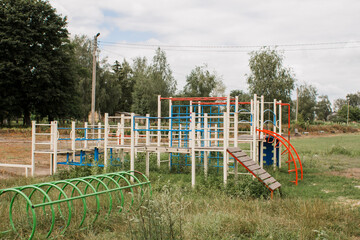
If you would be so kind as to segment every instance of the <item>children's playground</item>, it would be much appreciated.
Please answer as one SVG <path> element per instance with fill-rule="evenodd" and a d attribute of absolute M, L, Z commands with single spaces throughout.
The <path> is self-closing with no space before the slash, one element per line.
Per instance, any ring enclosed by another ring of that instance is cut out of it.
<path fill-rule="evenodd" d="M 10 203 L 3 204 L 1 210 L 6 213 L 9 229 L 1 229 L 1 236 L 26 236 L 30 239 L 39 237 L 36 232 L 41 226 L 42 221 L 49 223 L 42 238 L 62 234 L 76 223 L 77 229 L 96 224 L 96 219 L 111 219 L 110 213 L 116 211 L 126 215 L 131 211 L 136 211 L 151 198 L 152 192 L 150 172 L 162 169 L 156 174 L 160 179 L 164 169 L 168 169 L 169 179 L 185 172 L 189 189 L 199 189 L 197 185 L 203 185 L 214 174 L 221 176 L 223 188 L 228 189 L 235 185 L 237 180 L 247 175 L 250 180 L 265 187 L 273 200 L 268 203 L 272 206 L 281 200 L 283 185 L 295 193 L 303 191 L 305 195 L 309 195 L 302 185 L 305 182 L 301 151 L 297 151 L 290 136 L 290 104 L 279 101 L 265 102 L 263 96 L 254 95 L 250 102 L 243 102 L 237 97 L 158 97 L 157 116 L 141 116 L 134 113 L 123 113 L 112 116 L 105 113 L 102 121 L 94 125 L 72 121 L 71 125 L 61 126 L 58 121 L 47 123 L 32 122 L 31 135 L 31 161 L 22 163 L 0 162 L 0 167 L 20 169 L 26 176 L 39 177 L 44 174 L 44 165 L 47 175 L 52 176 L 72 166 L 78 168 L 104 168 L 102 174 L 36 183 L 31 182 L 27 185 L 0 189 L 0 198 Z M 15 212 L 25 210 L 27 217 L 22 220 Z M 24 234 L 21 229 L 24 220 L 29 226 Z M 115 173 L 110 169 L 119 169 L 123 170 Z M 309 168 L 316 168 L 316 163 L 307 160 L 315 165 Z M 285 170 L 287 177 L 282 177 Z"/>
<path fill-rule="evenodd" d="M 171 169 L 180 169 L 185 166 L 191 167 L 191 184 L 194 188 L 196 181 L 196 169 L 201 167 L 206 177 L 210 168 L 223 169 L 223 183 L 227 184 L 229 173 L 236 177 L 244 172 L 239 170 L 239 165 L 247 170 L 246 174 L 251 174 L 265 184 L 271 192 L 280 187 L 279 183 L 264 170 L 264 166 L 281 167 L 281 159 L 285 157 L 289 172 L 294 176 L 293 182 L 296 186 L 303 177 L 301 160 L 295 148 L 291 145 L 289 132 L 284 138 L 282 113 L 287 111 L 288 123 L 287 129 L 290 129 L 290 105 L 281 101 L 265 102 L 263 96 L 255 96 L 250 102 L 242 102 L 236 97 L 195 97 L 175 98 L 158 96 L 158 116 L 140 116 L 133 113 L 110 116 L 105 113 L 104 121 L 94 125 L 86 123 L 80 125 L 73 121 L 70 127 L 63 127 L 56 121 L 46 124 L 32 121 L 31 160 L 31 165 L 19 165 L 18 167 L 25 168 L 26 174 L 35 175 L 37 158 L 42 155 L 47 155 L 49 159 L 49 175 L 56 174 L 59 165 L 111 167 L 124 165 L 128 161 L 130 171 L 136 170 L 136 165 L 139 161 L 138 154 L 145 153 L 145 175 L 149 175 L 151 153 L 156 155 L 158 168 L 165 163 Z M 165 161 L 160 156 L 165 153 L 169 156 Z M 7 166 L 5 162 L 1 166 Z M 9 167 L 17 166 L 9 164 Z"/>

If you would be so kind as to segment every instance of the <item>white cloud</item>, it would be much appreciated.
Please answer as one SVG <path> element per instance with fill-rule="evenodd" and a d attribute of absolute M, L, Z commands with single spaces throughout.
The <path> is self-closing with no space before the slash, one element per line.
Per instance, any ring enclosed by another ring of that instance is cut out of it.
<path fill-rule="evenodd" d="M 142 42 L 161 44 L 201 45 L 264 45 L 329 42 L 360 40 L 360 32 L 356 30 L 360 24 L 360 2 L 355 0 L 336 1 L 326 0 L 298 0 L 282 1 L 278 0 L 262 1 L 214 1 L 187 0 L 179 1 L 153 1 L 143 0 L 139 1 L 87 0 L 54 0 L 50 3 L 62 14 L 68 16 L 69 30 L 72 34 L 84 34 L 91 37 L 101 31 L 100 41 L 114 41 L 119 42 L 127 39 L 115 39 L 114 33 L 125 31 L 131 32 L 148 33 L 148 39 L 141 39 Z M 360 83 L 358 79 L 360 75 L 360 48 L 348 48 L 346 49 L 337 49 L 302 51 L 286 51 L 284 64 L 292 68 L 299 81 L 304 81 L 317 86 L 320 94 L 328 94 L 331 100 L 345 96 L 348 92 L 360 91 Z M 168 58 L 181 89 L 185 82 L 185 76 L 197 65 L 208 63 L 209 67 L 222 75 L 228 91 L 235 88 L 246 89 L 245 74 L 249 72 L 248 65 L 249 54 L 245 53 L 228 53 L 167 51 Z M 103 55 L 109 55 L 109 61 L 125 57 L 129 59 L 139 56 L 153 57 L 154 51 L 139 49 L 122 48 L 114 46 L 103 46 Z M 345 47 L 352 47 L 360 45 L 356 43 Z M 316 46 L 311 46 L 306 48 L 316 48 Z"/>

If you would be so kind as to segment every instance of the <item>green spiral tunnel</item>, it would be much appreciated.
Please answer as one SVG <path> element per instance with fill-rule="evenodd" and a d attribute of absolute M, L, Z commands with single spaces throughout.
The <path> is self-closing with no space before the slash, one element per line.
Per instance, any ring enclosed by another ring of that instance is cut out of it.
<path fill-rule="evenodd" d="M 150 181 L 145 175 L 137 171 L 128 171 L 124 172 L 109 173 L 57 181 L 4 189 L 0 189 L 0 217 L 1 221 L 0 226 L 0 238 L 5 237 L 10 234 L 23 238 L 33 239 L 38 227 L 44 232 L 34 238 L 48 238 L 57 228 L 56 232 L 61 235 L 71 226 L 75 224 L 80 228 L 85 228 L 92 225 L 98 218 L 103 213 L 106 219 L 115 208 L 117 212 L 129 211 L 134 207 L 138 208 L 142 203 L 145 197 L 151 197 L 152 194 Z"/>

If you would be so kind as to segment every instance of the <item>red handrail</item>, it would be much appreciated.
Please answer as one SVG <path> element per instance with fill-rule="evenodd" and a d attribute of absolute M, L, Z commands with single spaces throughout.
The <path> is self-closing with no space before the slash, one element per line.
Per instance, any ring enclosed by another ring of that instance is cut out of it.
<path fill-rule="evenodd" d="M 256 129 L 259 133 L 262 132 L 264 133 L 272 136 L 278 140 L 283 144 L 286 149 L 286 150 L 283 152 L 288 151 L 289 156 L 291 156 L 292 160 L 293 160 L 295 169 L 294 170 L 296 174 L 296 179 L 295 184 L 297 185 L 298 178 L 298 174 L 296 160 L 294 157 L 293 152 L 292 154 L 291 150 L 296 154 L 297 160 L 298 160 L 301 173 L 301 180 L 303 180 L 303 170 L 301 160 L 296 150 L 293 146 L 289 141 L 279 134 L 271 131 L 269 130 L 264 130 Z M 290 165 L 289 166 L 289 171 L 291 171 L 290 169 Z M 288 163 L 289 165 L 291 163 L 289 161 Z M 285 144 L 286 143 L 288 144 Z"/>

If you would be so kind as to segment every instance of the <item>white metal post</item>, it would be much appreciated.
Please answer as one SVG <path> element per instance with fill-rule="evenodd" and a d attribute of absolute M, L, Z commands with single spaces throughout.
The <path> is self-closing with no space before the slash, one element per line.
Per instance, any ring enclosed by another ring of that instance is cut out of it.
<path fill-rule="evenodd" d="M 101 133 L 101 128 L 102 126 L 100 121 L 98 124 L 98 137 L 97 144 L 98 142 L 98 147 L 100 147 L 102 142 L 101 139 L 101 135 L 102 131 Z"/>
<path fill-rule="evenodd" d="M 121 130 L 120 132 L 121 127 L 121 123 L 119 121 L 117 124 L 117 129 L 116 133 L 117 143 L 116 145 L 120 145 L 120 140 Z"/>
<path fill-rule="evenodd" d="M 208 128 L 208 115 L 206 112 L 204 115 L 204 147 L 209 147 L 209 143 Z M 206 178 L 208 174 L 208 156 L 209 152 L 208 151 L 204 151 L 204 173 Z"/>
<path fill-rule="evenodd" d="M 139 134 L 140 136 L 139 131 L 135 131 L 134 134 L 135 132 L 135 145 L 136 147 L 138 144 Z M 135 148 L 135 158 L 137 159 L 138 154 L 137 149 L 135 146 Z M 135 129 L 139 129 L 138 123 L 136 121 L 135 124 Z"/>
<path fill-rule="evenodd" d="M 87 141 L 88 137 L 88 124 L 86 121 L 84 124 L 84 130 L 85 128 L 84 133 L 85 140 L 84 143 L 84 149 L 87 149 L 88 147 L 88 139 Z"/>
<path fill-rule="evenodd" d="M 198 105 L 198 118 L 199 116 L 198 120 L 199 118 L 197 125 L 197 129 L 200 130 L 201 128 L 201 110 L 199 102 Z M 201 132 L 199 131 L 196 133 L 197 141 L 198 146 L 201 146 Z"/>
<path fill-rule="evenodd" d="M 157 128 L 158 126 L 157 139 L 157 146 L 160 147 L 161 141 L 161 130 L 160 132 L 161 126 L 161 97 L 162 96 L 158 95 L 158 124 Z M 161 158 L 161 154 L 159 149 L 157 152 L 157 164 L 158 168 L 160 168 Z"/>
<path fill-rule="evenodd" d="M 75 121 L 72 121 L 71 128 L 72 129 L 71 132 L 71 137 L 70 135 L 71 141 L 71 146 L 73 161 L 75 161 L 76 145 L 75 138 L 76 138 Z"/>
<path fill-rule="evenodd" d="M 273 109 L 274 113 L 273 120 L 276 120 L 275 121 L 273 121 L 273 130 L 276 134 L 277 132 L 277 122 L 276 124 L 277 118 L 277 101 L 278 100 L 274 99 Z M 277 160 L 276 147 L 275 149 L 276 144 L 276 140 L 274 138 L 273 145 L 274 146 L 273 153 L 273 166 L 275 170 L 277 165 Z"/>
<path fill-rule="evenodd" d="M 172 97 L 170 97 L 169 102 L 169 130 L 172 130 Z M 169 131 L 168 136 L 169 145 L 167 146 L 171 147 L 172 145 L 172 140 L 171 135 L 172 137 L 173 133 L 172 131 Z M 171 167 L 171 155 L 169 152 L 169 170 Z"/>
<path fill-rule="evenodd" d="M 229 113 L 227 112 L 226 111 L 223 115 L 223 153 L 223 175 L 224 185 L 228 184 L 227 183 L 228 171 L 228 156 L 227 152 L 228 138 L 228 119 Z"/>
<path fill-rule="evenodd" d="M 182 147 L 182 130 L 181 132 L 182 128 L 182 126 L 183 125 L 179 124 L 179 128 L 180 130 L 178 134 L 179 134 L 178 137 L 178 146 L 181 147 Z"/>
<path fill-rule="evenodd" d="M 125 118 L 124 114 L 121 114 L 121 125 L 120 136 L 121 134 L 120 140 L 121 142 L 120 143 L 123 147 L 124 143 L 124 139 L 125 129 Z M 125 160 L 124 159 L 124 150 L 122 147 L 120 151 L 121 157 L 121 161 L 123 164 Z"/>
<path fill-rule="evenodd" d="M 280 99 L 279 102 L 279 134 L 282 135 L 282 104 L 281 106 L 282 101 Z M 281 168 L 281 145 L 279 148 L 279 157 L 278 155 L 279 168 Z"/>
<path fill-rule="evenodd" d="M 108 146 L 109 124 L 109 118 L 108 113 L 105 113 L 104 130 L 104 168 L 106 169 L 108 165 Z"/>
<path fill-rule="evenodd" d="M 234 147 L 238 147 L 238 113 L 239 109 L 238 104 L 238 96 L 236 96 L 235 99 L 235 104 L 234 121 Z M 237 181 L 238 177 L 238 164 L 237 160 L 234 159 L 234 166 L 235 178 Z"/>
<path fill-rule="evenodd" d="M 263 130 L 264 128 L 264 97 L 262 94 L 260 101 L 261 99 L 260 110 L 261 116 L 260 121 L 260 129 Z M 260 132 L 260 164 L 261 168 L 263 168 L 263 159 L 264 155 L 263 154 L 264 145 L 263 136 L 264 138 L 263 132 Z"/>
<path fill-rule="evenodd" d="M 149 164 L 150 152 L 148 151 L 146 151 L 146 171 L 145 175 L 149 177 Z M 146 146 L 149 146 L 150 144 L 150 131 L 146 131 Z M 148 129 L 149 128 L 150 130 L 150 118 L 149 120 L 150 115 L 148 114 L 146 114 L 146 127 L 144 128 Z"/>
<path fill-rule="evenodd" d="M 50 153 L 51 151 L 50 156 L 50 170 L 49 168 L 50 175 L 53 175 L 54 173 L 54 169 L 53 165 L 54 163 L 54 157 L 55 153 L 54 152 L 54 134 L 53 121 L 51 121 L 49 127 L 50 125 Z"/>
<path fill-rule="evenodd" d="M 32 121 L 32 137 L 31 154 L 31 162 L 32 168 L 31 170 L 31 174 L 34 178 L 35 172 L 35 148 L 36 144 L 35 146 L 36 136 L 36 121 Z"/>
<path fill-rule="evenodd" d="M 190 128 L 191 132 L 191 163 L 192 181 L 192 185 L 193 189 L 195 187 L 196 179 L 196 166 L 195 149 L 195 114 L 193 111 L 191 114 L 191 124 Z"/>
<path fill-rule="evenodd" d="M 136 170 L 134 169 L 135 155 L 135 141 L 134 124 L 134 118 L 135 114 L 133 113 L 131 113 L 131 147 L 130 151 L 131 149 L 130 156 L 130 170 L 132 171 Z"/>
<path fill-rule="evenodd" d="M 58 143 L 58 123 L 59 122 L 55 121 L 53 123 L 53 130 L 54 134 L 53 141 L 53 150 L 54 154 L 53 161 L 53 169 L 54 175 L 57 171 L 57 151 L 58 145 L 57 147 Z"/>
<path fill-rule="evenodd" d="M 252 126 L 253 130 L 252 132 L 253 136 L 253 140 L 252 155 L 253 161 L 257 162 L 257 131 L 256 133 L 258 113 L 257 108 L 258 110 L 257 105 L 258 105 L 257 96 L 258 95 L 254 94 L 253 105 L 253 128 Z"/>

